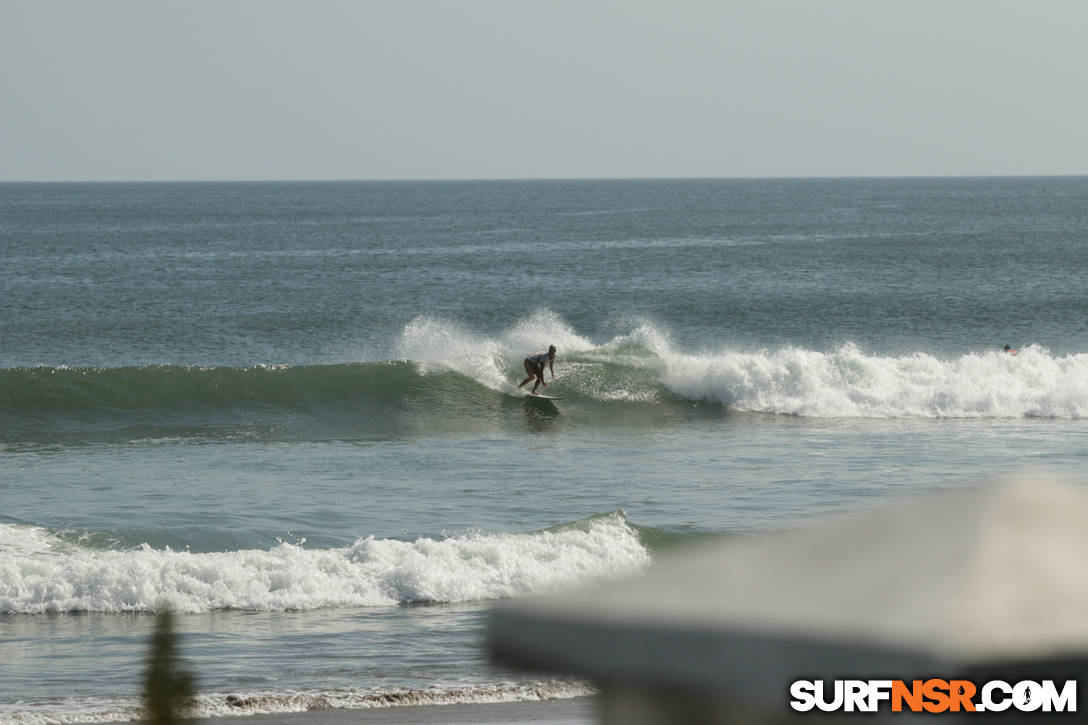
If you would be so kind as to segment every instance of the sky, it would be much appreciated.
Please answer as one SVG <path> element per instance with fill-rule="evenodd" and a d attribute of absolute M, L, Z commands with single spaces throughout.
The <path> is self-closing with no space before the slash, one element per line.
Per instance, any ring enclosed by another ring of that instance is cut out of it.
<path fill-rule="evenodd" d="M 186 0 L 0 0 L 0 181 L 439 179 L 1035 175 L 1088 174 L 1088 3 L 1083 0 L 532 0 Z"/>

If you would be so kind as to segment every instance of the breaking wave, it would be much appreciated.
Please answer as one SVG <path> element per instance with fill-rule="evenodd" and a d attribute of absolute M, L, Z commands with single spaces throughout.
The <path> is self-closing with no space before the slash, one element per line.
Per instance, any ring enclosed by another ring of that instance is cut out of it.
<path fill-rule="evenodd" d="M 36 367 L 0 369 L 0 444 L 53 436 L 141 439 L 201 438 L 272 434 L 302 437 L 428 435 L 469 423 L 507 429 L 509 408 L 525 392 L 517 390 L 524 354 L 557 344 L 556 391 L 594 424 L 621 418 L 615 406 L 638 406 L 642 412 L 659 410 L 669 415 L 711 403 L 727 411 L 823 418 L 1088 418 L 1088 354 L 1055 355 L 1036 345 L 1013 357 L 995 349 L 946 358 L 922 351 L 899 356 L 867 353 L 852 343 L 828 352 L 794 347 L 753 351 L 727 349 L 693 352 L 676 349 L 667 333 L 645 322 L 603 343 L 590 342 L 552 313 L 542 313 L 497 336 L 484 335 L 440 319 L 421 316 L 406 326 L 396 344 L 402 360 L 321 365 L 262 365 L 239 367 L 153 365 L 121 368 Z"/>
<path fill-rule="evenodd" d="M 517 597 L 630 573 L 650 565 L 651 554 L 637 531 L 619 511 L 534 533 L 468 533 L 464 535 L 406 541 L 365 537 L 343 548 L 311 549 L 301 543 L 281 543 L 271 549 L 197 553 L 144 546 L 128 549 L 98 548 L 34 525 L 0 524 L 0 613 L 38 614 L 68 612 L 153 612 L 165 607 L 184 614 L 224 610 L 268 611 L 309 610 L 336 607 L 372 607 L 414 603 L 454 603 Z"/>

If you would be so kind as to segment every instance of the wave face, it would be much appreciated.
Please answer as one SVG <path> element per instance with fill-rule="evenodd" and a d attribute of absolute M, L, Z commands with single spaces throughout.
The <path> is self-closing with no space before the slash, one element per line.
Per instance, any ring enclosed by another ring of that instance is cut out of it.
<path fill-rule="evenodd" d="M 36 526 L 0 524 L 0 613 L 36 614 L 66 612 L 153 612 L 165 606 L 183 614 L 227 610 L 264 611 L 310 610 L 335 607 L 371 607 L 413 603 L 455 603 L 516 597 L 637 571 L 650 563 L 650 553 L 633 527 L 617 512 L 538 532 L 523 534 L 469 534 L 444 538 L 421 538 L 414 541 L 363 538 L 344 548 L 308 549 L 304 544 L 281 543 L 272 549 L 198 553 L 142 546 L 125 550 L 96 548 Z"/>
<path fill-rule="evenodd" d="M 404 363 L 372 363 L 332 365 L 292 366 L 214 367 L 156 365 L 116 368 L 35 367 L 0 370 L 0 415 L 9 429 L 60 429 L 93 426 L 175 425 L 184 424 L 210 426 L 235 423 L 263 413 L 274 416 L 292 412 L 325 412 L 369 402 L 372 408 L 383 403 L 395 405 L 401 394 L 419 380 L 412 366 Z"/>
<path fill-rule="evenodd" d="M 1057 356 L 1035 345 L 1014 356 L 992 350 L 945 359 L 923 352 L 897 356 L 870 355 L 851 343 L 829 352 L 789 347 L 776 350 L 687 352 L 673 349 L 668 334 L 645 322 L 601 345 L 588 341 L 551 313 L 542 313 L 497 336 L 481 335 L 450 322 L 421 316 L 405 327 L 397 344 L 404 360 L 330 365 L 207 367 L 158 365 L 120 368 L 35 367 L 0 370 L 0 441 L 51 436 L 121 436 L 131 439 L 179 436 L 218 437 L 244 435 L 317 436 L 400 436 L 441 432 L 443 423 L 505 426 L 501 405 L 516 401 L 515 381 L 523 377 L 522 356 L 553 341 L 560 350 L 556 371 L 562 394 L 592 421 L 615 419 L 615 405 L 636 405 L 644 412 L 684 413 L 699 403 L 714 403 L 731 411 L 825 418 L 1083 418 L 1088 416 L 1088 353 Z"/>

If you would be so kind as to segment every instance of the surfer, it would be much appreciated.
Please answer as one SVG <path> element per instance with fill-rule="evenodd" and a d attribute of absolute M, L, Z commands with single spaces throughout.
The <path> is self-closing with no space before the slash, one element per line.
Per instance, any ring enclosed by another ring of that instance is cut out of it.
<path fill-rule="evenodd" d="M 1019 350 L 1011 348 L 1010 344 L 1004 344 L 1004 352 L 1011 355 L 1018 355 Z"/>
<path fill-rule="evenodd" d="M 547 353 L 539 353 L 526 357 L 524 361 L 524 366 L 528 376 L 516 387 L 521 388 L 535 377 L 537 381 L 531 393 L 535 395 L 538 387 L 542 384 L 546 387 L 548 383 L 544 381 L 544 366 L 546 362 L 551 373 L 553 382 L 555 380 L 554 365 L 553 365 L 556 354 L 556 346 L 550 345 Z"/>

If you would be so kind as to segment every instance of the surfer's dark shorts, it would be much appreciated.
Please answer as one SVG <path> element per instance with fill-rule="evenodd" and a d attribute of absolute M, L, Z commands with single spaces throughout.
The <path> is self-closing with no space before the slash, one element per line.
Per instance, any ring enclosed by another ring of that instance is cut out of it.
<path fill-rule="evenodd" d="M 526 358 L 524 362 L 525 370 L 532 375 L 543 377 L 544 369 L 544 365 L 535 361 L 530 358 Z"/>

